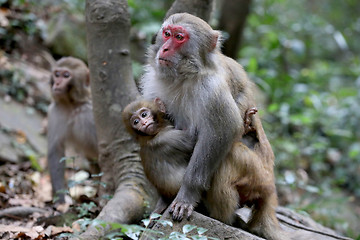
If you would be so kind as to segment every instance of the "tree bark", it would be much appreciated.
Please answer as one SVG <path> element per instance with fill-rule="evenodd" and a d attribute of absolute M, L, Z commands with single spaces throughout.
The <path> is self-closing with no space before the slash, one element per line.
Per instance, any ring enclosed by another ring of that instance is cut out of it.
<path fill-rule="evenodd" d="M 226 55 L 234 59 L 238 56 L 238 52 L 241 45 L 241 41 L 247 17 L 250 11 L 251 0 L 232 0 L 230 1 L 224 0 L 222 7 L 220 20 L 219 25 L 219 29 L 223 30 L 229 34 L 229 38 L 224 42 L 222 51 Z"/>
<path fill-rule="evenodd" d="M 188 224 L 207 229 L 207 231 L 203 235 L 209 238 L 240 240 L 264 240 L 264 238 L 259 237 L 239 228 L 232 227 L 221 222 L 198 213 L 194 212 L 190 218 L 182 220 L 180 223 L 174 223 L 173 227 L 165 226 L 160 223 L 157 223 L 150 229 L 158 232 L 145 231 L 139 240 L 144 240 L 157 239 L 168 236 L 173 232 L 183 232 L 183 226 Z M 281 229 L 284 239 L 300 239 L 323 240 L 351 240 L 351 239 L 337 234 L 336 232 L 315 222 L 310 218 L 299 214 L 286 208 L 279 207 L 277 211 L 277 217 L 280 221 Z M 249 208 L 242 208 L 235 213 L 245 221 L 248 221 L 251 213 Z M 172 221 L 171 216 L 167 210 L 161 218 L 161 220 Z M 187 234 L 188 239 L 197 234 L 196 233 L 195 229 Z M 161 235 L 157 234 L 159 232 L 163 233 Z"/>
<path fill-rule="evenodd" d="M 99 196 L 113 195 L 112 199 L 106 203 L 105 199 L 101 200 L 103 208 L 97 219 L 108 222 L 133 223 L 143 218 L 146 211 L 150 209 L 156 195 L 153 188 L 147 180 L 144 175 L 138 152 L 139 147 L 125 130 L 121 116 L 121 112 L 125 106 L 139 95 L 132 74 L 131 62 L 129 46 L 130 18 L 126 0 L 86 0 L 86 19 L 88 50 L 88 59 L 90 74 L 94 116 L 99 144 L 99 157 L 98 161 L 103 175 L 101 181 L 107 185 L 99 189 Z M 83 237 L 87 239 L 97 239 L 97 235 L 102 233 L 90 228 Z"/>

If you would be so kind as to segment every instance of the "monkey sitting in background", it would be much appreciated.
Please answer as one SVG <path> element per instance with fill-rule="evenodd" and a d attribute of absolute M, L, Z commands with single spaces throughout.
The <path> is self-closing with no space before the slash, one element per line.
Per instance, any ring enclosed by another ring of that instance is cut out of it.
<path fill-rule="evenodd" d="M 145 173 L 150 182 L 157 188 L 160 198 L 155 208 L 154 212 L 161 213 L 165 210 L 176 196 L 181 186 L 185 172 L 190 160 L 194 147 L 195 141 L 193 141 L 186 131 L 175 129 L 166 116 L 165 106 L 159 98 L 153 102 L 145 101 L 137 101 L 129 104 L 123 111 L 123 120 L 129 133 L 134 136 L 141 146 L 140 154 Z M 260 208 L 263 203 L 267 201 L 269 195 L 274 193 L 273 183 L 265 181 L 268 177 L 257 173 L 265 174 L 262 166 L 254 162 L 256 159 L 255 153 L 247 148 L 242 142 L 235 142 L 231 150 L 216 172 L 209 189 L 205 194 L 202 200 L 208 215 L 225 223 L 236 225 L 240 219 L 235 219 L 235 212 L 238 207 L 246 205 L 250 206 L 255 205 L 255 209 Z M 256 108 L 251 108 L 246 113 L 244 122 L 245 134 L 254 130 L 251 121 L 252 116 L 257 112 Z"/>
<path fill-rule="evenodd" d="M 54 199 L 60 203 L 64 202 L 65 176 L 64 177 L 65 167 L 65 161 L 60 161 L 65 155 L 65 148 L 70 146 L 80 155 L 84 155 L 87 159 L 92 160 L 90 164 L 94 171 L 98 171 L 97 167 L 98 149 L 95 125 L 93 116 L 89 82 L 89 71 L 86 65 L 82 60 L 71 57 L 64 57 L 57 61 L 55 66 L 52 71 L 52 75 L 50 80 L 51 90 L 51 94 L 53 99 L 48 111 L 48 130 L 47 134 L 48 146 L 48 167 L 50 174 Z"/>

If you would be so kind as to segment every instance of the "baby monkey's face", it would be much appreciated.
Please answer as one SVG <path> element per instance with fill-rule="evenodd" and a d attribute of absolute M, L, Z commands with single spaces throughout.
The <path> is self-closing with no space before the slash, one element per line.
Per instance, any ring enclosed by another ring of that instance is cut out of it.
<path fill-rule="evenodd" d="M 155 135 L 156 133 L 156 123 L 155 123 L 153 115 L 149 109 L 145 107 L 142 107 L 133 114 L 130 119 L 130 123 L 133 128 L 139 131 L 148 135 Z"/>

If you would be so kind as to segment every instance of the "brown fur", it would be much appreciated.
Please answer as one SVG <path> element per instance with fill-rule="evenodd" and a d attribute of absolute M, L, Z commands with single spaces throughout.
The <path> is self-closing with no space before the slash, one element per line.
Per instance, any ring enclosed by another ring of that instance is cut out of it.
<path fill-rule="evenodd" d="M 182 180 L 183 175 L 193 149 L 193 143 L 185 131 L 176 130 L 165 117 L 165 113 L 161 112 L 158 107 L 154 102 L 142 101 L 135 101 L 137 102 L 130 103 L 124 110 L 122 114 L 123 120 L 127 130 L 139 142 L 141 147 L 140 154 L 145 173 L 145 174 L 150 181 L 157 189 L 160 195 L 165 198 L 164 201 L 168 199 L 173 199 L 179 190 Z M 151 113 L 155 121 L 158 134 L 149 136 L 140 133 L 130 125 L 130 118 L 140 107 L 145 107 L 151 110 Z"/>

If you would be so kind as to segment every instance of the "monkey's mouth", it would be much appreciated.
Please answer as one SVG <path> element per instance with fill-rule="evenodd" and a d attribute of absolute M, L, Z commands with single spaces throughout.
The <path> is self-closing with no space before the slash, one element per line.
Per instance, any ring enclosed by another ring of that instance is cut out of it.
<path fill-rule="evenodd" d="M 160 65 L 163 65 L 168 66 L 172 64 L 173 63 L 169 60 L 164 58 L 158 58 L 158 61 Z"/>
<path fill-rule="evenodd" d="M 154 123 L 149 123 L 146 127 L 145 125 L 144 133 L 145 131 L 148 135 L 152 135 L 154 131 Z"/>
<path fill-rule="evenodd" d="M 52 90 L 53 94 L 62 94 L 63 93 L 63 89 L 59 88 L 55 88 Z"/>

